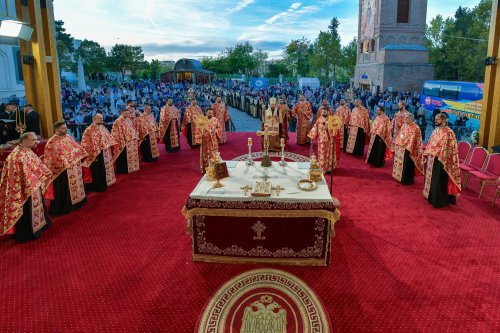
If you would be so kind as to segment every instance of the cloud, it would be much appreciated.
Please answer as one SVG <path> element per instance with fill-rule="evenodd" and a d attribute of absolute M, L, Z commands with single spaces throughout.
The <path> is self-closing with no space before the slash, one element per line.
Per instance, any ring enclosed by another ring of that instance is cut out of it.
<path fill-rule="evenodd" d="M 281 18 L 288 16 L 289 16 L 294 13 L 297 9 L 301 7 L 302 4 L 300 3 L 293 3 L 287 10 L 279 13 L 266 20 L 267 25 L 268 24 L 272 24 Z"/>
<path fill-rule="evenodd" d="M 242 10 L 251 4 L 255 2 L 255 0 L 242 0 L 234 7 L 227 10 L 229 12 L 233 13 L 238 12 Z"/>

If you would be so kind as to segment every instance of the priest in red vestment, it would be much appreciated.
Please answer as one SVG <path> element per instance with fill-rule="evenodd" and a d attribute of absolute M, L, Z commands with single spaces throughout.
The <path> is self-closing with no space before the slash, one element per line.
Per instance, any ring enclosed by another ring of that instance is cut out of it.
<path fill-rule="evenodd" d="M 456 204 L 456 197 L 461 191 L 461 183 L 458 154 L 458 147 L 455 135 L 452 129 L 447 126 L 447 118 L 445 114 L 441 113 L 436 115 L 435 120 L 436 127 L 431 136 L 426 146 L 424 153 L 424 157 L 427 165 L 425 173 L 424 196 L 434 208 L 446 207 L 450 204 Z"/>
<path fill-rule="evenodd" d="M 413 115 L 409 113 L 404 118 L 405 122 L 401 128 L 394 144 L 395 149 L 394 156 L 394 162 L 392 176 L 395 180 L 405 185 L 410 185 L 414 183 L 414 178 L 415 174 L 424 174 L 423 165 L 422 133 L 419 126 L 414 121 Z"/>
<path fill-rule="evenodd" d="M 391 121 L 385 114 L 385 108 L 382 106 L 378 106 L 377 112 L 377 116 L 373 122 L 370 131 L 371 136 L 368 151 L 366 162 L 376 167 L 384 167 L 386 159 L 390 159 L 392 157 L 391 146 L 392 138 Z"/>
<path fill-rule="evenodd" d="M 190 102 L 190 106 L 186 107 L 183 120 L 182 128 L 182 132 L 187 136 L 188 142 L 191 148 L 197 147 L 200 144 L 197 144 L 195 139 L 196 133 L 196 117 L 203 115 L 201 108 L 197 104 L 196 100 L 193 97 Z"/>
<path fill-rule="evenodd" d="M 332 115 L 334 114 L 334 110 L 333 109 L 328 103 L 327 99 L 323 99 L 320 108 L 327 108 L 328 112 L 328 115 Z"/>
<path fill-rule="evenodd" d="M 278 101 L 278 105 L 277 105 L 279 112 L 280 118 L 280 122 L 282 134 L 280 137 L 284 138 L 285 142 L 285 146 L 287 144 L 289 139 L 288 128 L 290 114 L 290 110 L 287 103 L 285 102 L 283 97 L 280 97 Z"/>
<path fill-rule="evenodd" d="M 393 140 L 395 140 L 400 130 L 404 123 L 404 119 L 405 115 L 410 113 L 406 110 L 406 103 L 402 101 L 398 103 L 398 110 L 395 114 L 392 120 L 392 128 Z"/>
<path fill-rule="evenodd" d="M 35 132 L 25 132 L 20 136 L 19 143 L 8 156 L 5 162 L 0 181 L 0 236 L 12 234 L 17 242 L 22 242 L 40 237 L 42 231 L 49 226 L 51 222 L 45 211 L 42 191 L 51 177 L 52 173 L 31 149 L 37 145 L 37 138 Z"/>
<path fill-rule="evenodd" d="M 349 133 L 348 140 L 346 148 L 346 152 L 352 154 L 356 156 L 363 156 L 364 152 L 364 148 L 367 136 L 370 132 L 370 128 L 369 113 L 367 109 L 362 106 L 360 100 L 355 100 L 355 106 L 351 113 L 349 123 Z"/>
<path fill-rule="evenodd" d="M 345 153 L 348 140 L 349 126 L 351 111 L 350 109 L 346 104 L 345 98 L 340 101 L 340 106 L 337 108 L 335 113 L 342 119 L 343 124 L 340 130 L 340 144 L 343 151 L 344 151 Z"/>
<path fill-rule="evenodd" d="M 311 127 L 312 109 L 310 102 L 305 99 L 305 95 L 302 94 L 300 97 L 301 100 L 293 106 L 293 114 L 297 119 L 297 126 L 296 130 L 297 136 L 297 144 L 302 145 L 310 143 L 310 138 L 307 136 L 309 132 Z"/>
<path fill-rule="evenodd" d="M 160 116 L 160 134 L 161 142 L 165 144 L 165 148 L 166 152 L 177 152 L 180 148 L 180 140 L 179 136 L 180 124 L 180 112 L 173 104 L 173 100 L 169 98 L 166 105 L 161 109 Z"/>
<path fill-rule="evenodd" d="M 111 135 L 111 134 L 104 125 L 102 114 L 96 113 L 93 118 L 93 122 L 84 132 L 82 137 L 81 144 L 88 154 L 87 158 L 83 162 L 83 166 L 91 173 L 91 182 L 86 181 L 86 187 L 88 191 L 102 192 L 107 190 L 107 188 L 116 182 L 113 159 L 112 147 L 117 144 L 116 140 Z"/>
<path fill-rule="evenodd" d="M 52 173 L 51 186 L 51 191 L 46 192 L 46 198 L 52 200 L 50 204 L 50 215 L 57 216 L 68 213 L 81 207 L 86 202 L 86 198 L 82 170 L 82 162 L 88 155 L 84 148 L 75 141 L 71 136 L 67 134 L 67 125 L 63 122 L 56 122 L 54 125 L 54 136 L 48 140 L 44 150 L 43 161 Z M 53 192 L 53 197 L 50 196 Z"/>
<path fill-rule="evenodd" d="M 221 129 L 221 139 L 220 144 L 222 144 L 226 143 L 227 139 L 227 132 L 225 131 L 229 130 L 229 122 L 230 118 L 228 112 L 226 104 L 221 101 L 221 97 L 219 95 L 216 99 L 216 103 L 212 104 L 212 108 L 214 112 L 214 117 L 216 117 L 219 121 Z"/>
<path fill-rule="evenodd" d="M 317 118 L 308 135 L 313 140 L 318 140 L 317 147 L 317 158 L 324 172 L 331 172 L 335 169 L 340 158 L 340 135 L 339 131 L 332 131 L 328 126 L 328 122 L 330 111 L 327 107 L 320 107 L 320 116 Z"/>
<path fill-rule="evenodd" d="M 143 162 L 149 162 L 156 161 L 159 156 L 159 151 L 157 143 L 158 139 L 158 126 L 154 115 L 151 111 L 151 106 L 145 104 L 144 108 L 144 112 L 138 117 L 138 126 L 137 126 L 140 143 L 140 147 L 142 159 Z"/>
<path fill-rule="evenodd" d="M 118 144 L 113 146 L 113 158 L 116 163 L 116 173 L 123 174 L 131 173 L 139 170 L 140 166 L 139 165 L 138 145 L 139 140 L 138 135 L 130 118 L 129 111 L 127 108 L 120 111 L 120 115 L 117 120 L 113 123 L 111 134 L 117 143 Z"/>
<path fill-rule="evenodd" d="M 215 154 L 219 152 L 218 148 L 218 144 L 222 136 L 222 132 L 219 120 L 215 117 L 212 109 L 208 109 L 207 114 L 208 122 L 204 128 L 197 128 L 195 135 L 195 142 L 199 145 L 201 145 L 200 159 L 200 163 L 203 173 L 209 165 L 210 160 L 214 158 Z"/>

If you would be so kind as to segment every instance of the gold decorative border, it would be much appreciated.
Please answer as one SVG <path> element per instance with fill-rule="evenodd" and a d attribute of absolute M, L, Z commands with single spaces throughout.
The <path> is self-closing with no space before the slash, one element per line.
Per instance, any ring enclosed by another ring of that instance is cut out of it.
<path fill-rule="evenodd" d="M 211 216 L 234 217 L 275 217 L 288 218 L 311 217 L 324 218 L 330 220 L 332 225 L 340 219 L 340 213 L 338 209 L 334 211 L 320 210 L 261 210 L 239 209 L 225 209 L 203 208 L 196 208 L 188 209 L 185 206 L 182 211 L 185 217 L 190 220 L 195 216 Z M 192 227 L 188 230 L 192 230 Z"/>
<path fill-rule="evenodd" d="M 213 263 L 240 264 L 276 264 L 292 266 L 328 266 L 328 261 L 329 261 L 327 257 L 321 259 L 309 258 L 300 259 L 294 258 L 250 258 L 230 257 L 226 256 L 208 255 L 198 254 L 192 253 L 193 262 L 194 261 Z"/>

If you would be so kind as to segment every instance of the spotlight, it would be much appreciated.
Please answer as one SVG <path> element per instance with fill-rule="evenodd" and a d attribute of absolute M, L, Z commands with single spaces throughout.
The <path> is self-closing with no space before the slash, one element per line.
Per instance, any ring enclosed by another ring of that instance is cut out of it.
<path fill-rule="evenodd" d="M 28 41 L 30 41 L 33 30 L 30 26 L 25 25 L 21 22 L 12 20 L 4 20 L 0 22 L 0 36 L 19 38 Z"/>
<path fill-rule="evenodd" d="M 5 20 L 0 22 L 0 36 L 11 37 L 18 37 L 22 27 L 22 23 L 17 21 L 9 20 Z"/>

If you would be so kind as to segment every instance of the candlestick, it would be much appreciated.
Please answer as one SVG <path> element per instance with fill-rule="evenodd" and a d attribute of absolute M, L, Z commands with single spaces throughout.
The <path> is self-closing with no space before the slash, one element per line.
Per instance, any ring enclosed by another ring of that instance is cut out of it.
<path fill-rule="evenodd" d="M 284 147 L 285 147 L 284 143 L 284 139 L 282 137 L 281 142 L 281 160 L 278 164 L 283 167 L 284 167 L 288 164 L 287 163 L 284 158 Z"/>
<path fill-rule="evenodd" d="M 247 166 L 251 166 L 254 165 L 254 162 L 252 158 L 251 147 L 252 149 L 252 138 L 248 138 L 248 150 L 249 148 L 246 164 Z"/>

